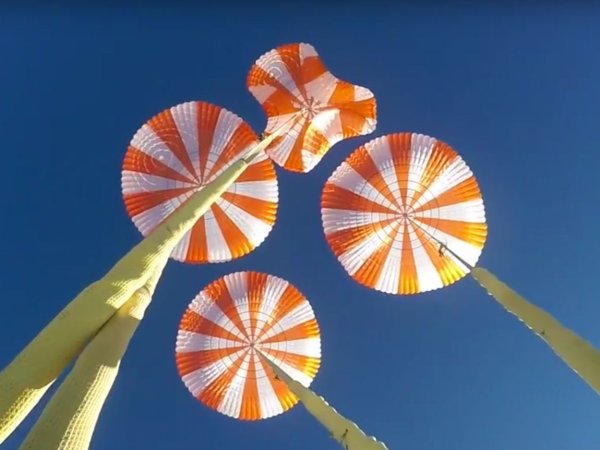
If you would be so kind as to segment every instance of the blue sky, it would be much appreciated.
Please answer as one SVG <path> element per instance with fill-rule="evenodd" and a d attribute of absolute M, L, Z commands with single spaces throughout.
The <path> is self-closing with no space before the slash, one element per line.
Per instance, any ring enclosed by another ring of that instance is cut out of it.
<path fill-rule="evenodd" d="M 155 2 L 143 7 L 4 7 L 0 11 L 0 129 L 3 165 L 0 232 L 2 239 L 0 366 L 4 366 L 74 295 L 97 278 L 141 238 L 122 206 L 120 186 L 121 162 L 129 140 L 140 125 L 157 112 L 184 101 L 202 100 L 218 104 L 245 118 L 259 132 L 266 120 L 257 102 L 244 87 L 247 70 L 257 57 L 280 44 L 302 41 L 314 45 L 330 70 L 339 77 L 370 88 L 378 98 L 379 126 L 373 135 L 337 144 L 317 168 L 305 176 L 278 170 L 280 202 L 277 224 L 265 242 L 251 254 L 232 263 L 198 266 L 170 263 L 122 365 L 122 370 L 102 413 L 91 448 L 96 449 L 181 448 L 265 450 L 270 449 L 337 449 L 337 445 L 300 405 L 283 415 L 255 424 L 224 417 L 193 400 L 177 376 L 173 355 L 178 321 L 187 304 L 209 281 L 238 270 L 258 270 L 285 278 L 298 287 L 310 300 L 322 330 L 323 365 L 312 386 L 341 412 L 394 449 L 496 450 L 536 448 L 547 450 L 597 450 L 600 446 L 600 399 L 543 344 L 469 278 L 443 290 L 412 297 L 395 297 L 370 291 L 349 278 L 327 247 L 322 231 L 319 207 L 321 187 L 334 169 L 358 145 L 382 134 L 405 131 L 425 133 L 447 142 L 459 152 L 478 177 L 488 216 L 489 236 L 480 263 L 599 347 L 597 272 L 600 243 L 597 232 L 600 101 L 600 8 L 585 3 L 471 8 L 426 2 L 423 6 L 352 3 L 343 8 L 308 3 L 301 7 L 235 6 L 215 10 L 177 1 L 170 7 Z M 15 450 L 40 411 L 39 407 L 2 447 Z"/>

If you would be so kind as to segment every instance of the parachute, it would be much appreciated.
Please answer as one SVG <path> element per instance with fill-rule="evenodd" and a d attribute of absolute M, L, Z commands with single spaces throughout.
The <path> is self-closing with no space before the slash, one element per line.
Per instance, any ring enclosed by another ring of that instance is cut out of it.
<path fill-rule="evenodd" d="M 122 189 L 127 212 L 140 232 L 146 236 L 195 193 L 207 186 L 250 149 L 257 146 L 258 140 L 251 128 L 239 117 L 223 108 L 205 102 L 188 102 L 170 108 L 153 117 L 137 131 L 130 143 L 123 162 Z M 263 242 L 275 224 L 278 196 L 278 189 L 275 171 L 271 162 L 262 151 L 255 157 L 247 168 L 210 207 L 207 211 L 182 238 L 173 251 L 172 258 L 189 263 L 223 262 L 245 255 Z"/>
<path fill-rule="evenodd" d="M 340 80 L 328 71 L 313 46 L 303 43 L 295 43 L 278 47 L 262 55 L 252 67 L 247 76 L 247 86 L 252 94 L 261 104 L 268 118 L 264 134 L 268 136 L 277 130 L 280 135 L 266 150 L 269 156 L 278 164 L 288 170 L 296 172 L 308 172 L 313 169 L 332 146 L 343 139 L 369 134 L 376 129 L 376 102 L 373 94 L 369 89 Z"/>
<path fill-rule="evenodd" d="M 255 420 L 268 418 L 283 413 L 299 401 L 280 380 L 274 378 L 264 359 L 268 358 L 305 386 L 309 386 L 320 367 L 321 348 L 319 328 L 310 304 L 296 288 L 283 279 L 267 274 L 252 272 L 237 272 L 223 277 L 211 283 L 198 294 L 189 305 L 181 320 L 176 343 L 176 363 L 180 376 L 191 394 L 201 402 L 225 415 L 244 420 Z"/>
<path fill-rule="evenodd" d="M 193 397 L 208 407 L 232 418 L 251 421 L 269 418 L 283 413 L 301 401 L 309 413 L 319 421 L 344 448 L 355 450 L 388 450 L 384 444 L 367 435 L 355 424 L 340 414 L 323 399 L 308 388 L 316 375 L 321 363 L 320 331 L 313 311 L 307 299 L 290 283 L 273 275 L 255 272 L 236 272 L 215 280 L 203 289 L 191 302 L 181 318 L 175 346 L 176 366 L 184 384 Z"/>
<path fill-rule="evenodd" d="M 356 149 L 331 175 L 324 187 L 322 195 L 322 222 L 328 244 L 346 271 L 361 284 L 383 292 L 395 294 L 414 294 L 441 288 L 455 282 L 464 276 L 479 258 L 486 238 L 487 230 L 484 207 L 478 185 L 471 171 L 459 155 L 448 145 L 428 136 L 412 133 L 398 133 L 377 138 Z M 460 253 L 461 258 L 455 258 L 448 248 Z"/>

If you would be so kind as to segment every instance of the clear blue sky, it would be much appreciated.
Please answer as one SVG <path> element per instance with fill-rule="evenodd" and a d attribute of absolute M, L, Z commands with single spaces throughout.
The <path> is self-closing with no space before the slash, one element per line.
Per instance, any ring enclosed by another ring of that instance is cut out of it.
<path fill-rule="evenodd" d="M 395 449 L 428 450 L 504 450 L 509 449 L 600 450 L 600 399 L 542 343 L 468 278 L 446 289 L 413 297 L 394 297 L 367 290 L 350 279 L 328 249 L 321 228 L 319 204 L 321 188 L 332 171 L 361 142 L 390 132 L 413 131 L 431 135 L 452 144 L 477 174 L 486 204 L 490 235 L 480 263 L 600 347 L 600 302 L 598 297 L 600 118 L 600 8 L 588 3 L 493 7 L 453 7 L 431 2 L 419 7 L 367 2 L 338 7 L 319 7 L 315 1 L 301 7 L 231 6 L 228 11 L 177 2 L 170 8 L 154 2 L 144 8 L 90 7 L 1 7 L 0 12 L 0 126 L 2 165 L 0 208 L 1 269 L 0 366 L 4 366 L 81 289 L 96 279 L 141 238 L 122 206 L 120 186 L 121 163 L 128 141 L 142 123 L 164 108 L 193 99 L 220 104 L 245 118 L 259 132 L 265 124 L 264 114 L 245 86 L 246 71 L 259 55 L 281 44 L 302 41 L 314 45 L 331 71 L 341 78 L 370 88 L 378 98 L 379 126 L 373 135 L 337 144 L 318 167 L 306 176 L 279 171 L 280 199 L 278 221 L 265 243 L 248 256 L 229 264 L 190 266 L 171 261 L 127 354 L 96 431 L 92 449 L 338 449 L 337 445 L 301 406 L 273 419 L 248 424 L 222 416 L 193 400 L 177 376 L 173 355 L 178 319 L 193 296 L 213 279 L 237 270 L 263 270 L 291 281 L 310 299 L 322 329 L 323 365 L 312 386 L 341 412 Z M 15 450 L 34 421 L 29 418 L 2 447 Z"/>

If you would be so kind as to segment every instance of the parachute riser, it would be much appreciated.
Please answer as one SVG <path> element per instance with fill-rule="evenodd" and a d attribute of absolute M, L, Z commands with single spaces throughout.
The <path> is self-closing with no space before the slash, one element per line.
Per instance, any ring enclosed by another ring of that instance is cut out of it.
<path fill-rule="evenodd" d="M 327 403 L 325 399 L 292 378 L 283 370 L 272 361 L 261 351 L 257 349 L 264 360 L 274 373 L 275 378 L 284 383 L 292 393 L 298 397 L 307 411 L 321 423 L 330 433 L 332 438 L 338 442 L 345 450 L 389 450 L 386 445 L 375 438 L 366 434 L 353 422 L 343 416 Z"/>
<path fill-rule="evenodd" d="M 260 154 L 268 148 L 270 144 L 278 138 L 282 136 L 286 126 L 287 126 L 291 119 L 289 119 L 285 122 L 272 133 L 265 137 L 256 145 L 248 150 L 241 158 L 243 160 L 248 164 L 249 164 Z"/>

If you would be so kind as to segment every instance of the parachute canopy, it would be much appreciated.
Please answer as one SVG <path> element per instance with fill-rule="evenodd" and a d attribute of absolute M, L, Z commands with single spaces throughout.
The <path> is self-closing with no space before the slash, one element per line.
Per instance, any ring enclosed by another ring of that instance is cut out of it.
<path fill-rule="evenodd" d="M 146 236 L 193 194 L 211 182 L 258 141 L 254 132 L 241 118 L 223 108 L 205 102 L 188 102 L 170 108 L 153 117 L 136 132 L 124 157 L 122 176 L 122 190 L 127 212 L 140 232 Z M 239 178 L 199 220 L 176 247 L 171 256 L 176 260 L 192 263 L 222 262 L 243 256 L 262 243 L 271 230 L 275 222 L 278 198 L 278 188 L 274 166 L 265 154 L 261 152 Z"/>
<path fill-rule="evenodd" d="M 245 420 L 256 420 L 275 416 L 291 408 L 298 400 L 282 380 L 276 379 L 273 372 L 264 359 L 268 358 L 292 378 L 305 386 L 309 386 L 320 367 L 321 350 L 319 329 L 311 306 L 298 290 L 288 282 L 275 276 L 253 272 L 237 272 L 223 277 L 211 283 L 190 303 L 181 320 L 176 343 L 176 364 L 182 380 L 192 395 L 206 405 L 228 416 Z"/>
<path fill-rule="evenodd" d="M 484 206 L 478 184 L 471 171 L 458 154 L 448 145 L 431 137 L 413 133 L 397 133 L 377 138 L 356 149 L 332 174 L 325 185 L 322 195 L 322 220 L 327 242 L 347 272 L 359 283 L 383 292 L 395 294 L 413 294 L 441 288 L 462 278 L 470 270 L 463 262 L 474 266 L 481 253 L 487 234 Z"/>
<path fill-rule="evenodd" d="M 280 136 L 266 150 L 270 157 L 278 164 L 286 169 L 296 172 L 310 172 L 333 145 L 343 139 L 372 133 L 376 126 L 376 103 L 373 93 L 368 89 L 338 79 L 327 70 L 316 51 L 310 44 L 296 43 L 278 47 L 261 56 L 252 67 L 247 77 L 247 87 L 253 95 L 261 104 L 268 118 L 265 133 L 266 137 L 275 131 Z"/>

